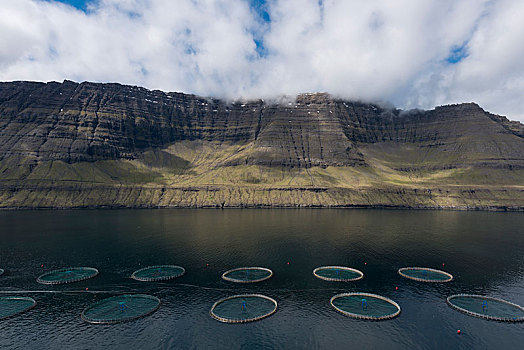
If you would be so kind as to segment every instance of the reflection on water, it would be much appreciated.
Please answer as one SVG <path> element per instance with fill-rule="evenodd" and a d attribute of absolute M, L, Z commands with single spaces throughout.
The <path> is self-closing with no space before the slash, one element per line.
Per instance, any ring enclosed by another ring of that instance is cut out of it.
<path fill-rule="evenodd" d="M 39 348 L 275 348 L 348 348 L 348 344 L 357 348 L 491 348 L 520 349 L 524 339 L 524 325 L 499 323 L 468 317 L 449 308 L 444 301 L 447 296 L 457 293 L 475 293 L 496 296 L 524 305 L 524 215 L 520 213 L 456 212 L 450 211 L 319 210 L 162 210 L 48 211 L 0 212 L 0 267 L 7 271 L 0 279 L 0 291 L 28 290 L 48 293 L 24 293 L 38 300 L 38 307 L 26 313 L 0 323 L 0 347 Z M 101 299 L 123 292 L 149 293 L 163 300 L 160 309 L 151 316 L 134 322 L 109 326 L 90 325 L 82 321 L 79 316 L 83 308 Z M 254 292 L 266 294 L 280 302 L 276 314 L 259 322 L 241 325 L 228 325 L 217 322 L 209 316 L 209 310 L 215 301 L 229 295 Z M 344 317 L 330 307 L 329 300 L 335 294 L 356 291 L 381 294 L 401 304 L 402 312 L 397 319 L 381 322 L 365 322 Z M 67 285 L 47 286 L 37 284 L 35 278 L 46 271 L 67 266 L 89 266 L 98 268 L 101 274 L 94 279 Z M 187 274 L 170 282 L 138 282 L 128 277 L 141 266 L 175 264 L 186 268 Z M 274 277 L 258 284 L 240 285 L 221 280 L 223 271 L 240 266 L 263 266 L 273 270 Z M 425 284 L 405 279 L 396 273 L 403 266 L 425 266 L 444 270 L 453 274 L 456 280 L 445 284 Z M 322 265 L 345 265 L 361 270 L 365 278 L 355 282 L 327 282 L 314 277 L 311 270 Z"/>

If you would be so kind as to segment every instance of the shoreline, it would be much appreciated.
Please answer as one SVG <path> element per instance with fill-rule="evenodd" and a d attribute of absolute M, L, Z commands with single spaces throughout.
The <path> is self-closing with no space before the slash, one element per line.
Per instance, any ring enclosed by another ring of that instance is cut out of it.
<path fill-rule="evenodd" d="M 396 210 L 437 211 L 471 211 L 498 212 L 524 212 L 524 207 L 520 206 L 516 207 L 509 206 L 469 207 L 458 206 L 454 207 L 408 206 L 380 205 L 349 205 L 329 206 L 311 205 L 313 206 L 301 205 L 292 206 L 274 205 L 275 206 L 259 205 L 229 206 L 214 206 L 210 205 L 204 206 L 115 206 L 108 206 L 100 205 L 98 206 L 85 206 L 63 207 L 0 207 L 0 211 L 50 211 L 54 210 L 58 211 L 75 210 L 105 210 L 109 211 L 126 209 L 131 210 L 158 210 L 171 209 L 175 210 L 190 209 L 212 209 L 217 210 L 240 209 L 246 209 L 250 210 L 255 209 L 317 209 L 321 210 L 326 209 L 347 209 L 370 210 Z"/>
<path fill-rule="evenodd" d="M 423 187 L 415 188 L 397 187 L 375 188 L 347 188 L 339 187 L 325 188 L 283 187 L 197 186 L 174 187 L 164 186 L 140 186 L 79 184 L 75 186 L 43 185 L 32 186 L 19 184 L 14 186 L 0 186 L 0 210 L 119 209 L 147 209 L 206 208 L 210 209 L 243 208 L 263 209 L 280 208 L 312 208 L 325 209 L 334 208 L 359 209 L 434 210 L 524 212 L 524 190 L 520 188 L 504 187 L 489 188 L 469 187 Z"/>

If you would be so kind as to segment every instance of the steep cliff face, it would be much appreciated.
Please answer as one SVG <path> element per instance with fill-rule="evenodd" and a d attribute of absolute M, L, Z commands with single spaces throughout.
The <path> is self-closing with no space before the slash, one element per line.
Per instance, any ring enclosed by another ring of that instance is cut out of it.
<path fill-rule="evenodd" d="M 276 103 L 264 101 L 228 102 L 179 93 L 167 93 L 117 84 L 77 83 L 67 81 L 60 83 L 13 82 L 0 84 L 0 177 L 12 207 L 18 207 L 14 193 L 31 187 L 39 194 L 43 182 L 52 187 L 74 182 L 104 185 L 188 187 L 209 186 L 244 186 L 288 188 L 317 188 L 386 189 L 422 187 L 449 186 L 513 186 L 516 204 L 524 202 L 521 189 L 524 185 L 524 125 L 486 112 L 473 103 L 440 107 L 430 111 L 402 111 L 364 103 L 340 100 L 325 94 L 304 94 L 288 101 Z M 326 205 L 354 205 L 349 196 L 346 201 L 340 198 L 335 201 L 324 199 Z M 368 205 L 382 205 L 376 198 L 369 201 Z M 293 200 L 293 205 L 312 204 Z M 282 204 L 290 204 L 283 194 Z M 96 194 L 94 199 L 88 206 L 96 205 Z M 68 206 L 85 206 L 74 202 Z"/>
<path fill-rule="evenodd" d="M 522 136 L 515 126 L 501 117 L 490 115 L 474 104 L 440 107 L 432 111 L 419 111 L 403 113 L 397 110 L 385 110 L 375 105 L 336 100 L 325 94 L 309 94 L 297 96 L 296 101 L 279 104 L 269 104 L 262 101 L 228 104 L 218 100 L 208 100 L 190 95 L 149 90 L 116 84 L 75 83 L 66 81 L 62 84 L 17 82 L 0 84 L 0 157 L 19 155 L 38 160 L 62 160 L 67 162 L 92 161 L 105 159 L 134 158 L 143 150 L 162 147 L 181 140 L 201 140 L 240 143 L 254 142 L 255 151 L 245 162 L 255 164 L 300 167 L 364 164 L 364 160 L 356 145 L 388 142 L 420 144 L 426 147 L 437 147 L 446 152 L 484 151 L 497 153 L 496 159 L 518 159 L 522 144 Z M 485 138 L 493 139 L 500 134 L 504 135 L 518 146 L 489 150 Z"/>
<path fill-rule="evenodd" d="M 1 156 L 22 155 L 41 160 L 63 160 L 67 162 L 90 161 L 105 159 L 134 158 L 137 152 L 145 149 L 161 147 L 177 140 L 196 139 L 227 141 L 246 141 L 255 136 L 259 115 L 244 108 L 229 107 L 219 101 L 212 101 L 189 95 L 151 91 L 141 88 L 111 84 L 75 83 L 66 81 L 62 84 L 56 83 L 37 83 L 17 82 L 0 84 L 0 137 L 2 141 L 0 152 Z M 253 106 L 260 111 L 260 104 Z"/>

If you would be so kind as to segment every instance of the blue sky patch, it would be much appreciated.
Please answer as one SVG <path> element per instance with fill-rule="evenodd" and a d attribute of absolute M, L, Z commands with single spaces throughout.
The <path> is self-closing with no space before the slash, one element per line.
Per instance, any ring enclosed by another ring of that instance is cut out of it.
<path fill-rule="evenodd" d="M 78 9 L 82 10 L 86 10 L 86 6 L 88 2 L 91 2 L 91 0 L 55 0 L 53 1 L 60 2 L 61 2 L 72 6 Z"/>
<path fill-rule="evenodd" d="M 271 21 L 267 6 L 267 1 L 265 0 L 249 0 L 249 4 L 250 6 L 259 17 L 262 21 L 267 23 Z"/>
<path fill-rule="evenodd" d="M 253 40 L 256 46 L 255 49 L 259 57 L 265 57 L 268 55 L 268 51 L 264 44 L 264 35 L 266 30 L 268 30 L 271 19 L 268 9 L 267 0 L 249 0 L 249 5 L 252 10 L 257 17 L 257 21 L 262 24 L 262 30 L 258 29 L 253 31 L 252 30 Z"/>
<path fill-rule="evenodd" d="M 264 45 L 263 39 L 256 39 L 255 37 L 254 41 L 256 46 L 256 49 L 255 49 L 257 53 L 260 57 L 264 57 L 267 56 L 268 52 L 267 48 Z"/>
<path fill-rule="evenodd" d="M 453 46 L 450 50 L 448 57 L 446 58 L 446 62 L 450 64 L 456 64 L 463 60 L 465 58 L 469 56 L 469 54 L 467 50 L 467 41 L 460 46 Z"/>

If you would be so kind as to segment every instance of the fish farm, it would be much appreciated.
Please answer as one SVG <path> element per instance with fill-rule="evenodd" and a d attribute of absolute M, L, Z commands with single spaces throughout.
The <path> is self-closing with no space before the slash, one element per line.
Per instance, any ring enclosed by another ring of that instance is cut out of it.
<path fill-rule="evenodd" d="M 160 308 L 161 300 L 154 295 L 126 293 L 103 299 L 85 308 L 80 315 L 81 319 L 91 324 L 112 324 L 131 321 L 151 314 Z M 233 295 L 219 300 L 212 305 L 209 314 L 213 319 L 226 323 L 245 323 L 260 320 L 272 315 L 277 311 L 278 304 L 276 300 L 265 295 L 254 293 Z M 349 317 L 362 320 L 387 320 L 397 317 L 401 311 L 400 305 L 387 297 L 371 293 L 355 292 L 335 294 L 328 302 L 337 312 Z M 467 294 L 457 294 L 447 298 L 446 302 L 452 308 L 468 315 L 490 320 L 510 322 L 524 322 L 524 307 L 495 297 Z M 83 281 L 99 275 L 98 269 L 87 267 L 77 267 L 54 270 L 39 276 L 37 282 L 43 284 L 55 285 Z M 139 281 L 151 283 L 173 279 L 184 275 L 186 271 L 183 267 L 172 265 L 155 265 L 135 271 L 130 277 Z M 257 267 L 242 267 L 226 271 L 221 276 L 223 280 L 240 283 L 250 283 L 263 281 L 273 276 L 273 271 L 267 268 Z M 357 281 L 363 278 L 363 272 L 352 268 L 340 266 L 323 266 L 313 270 L 314 277 L 329 281 Z M 18 296 L 0 297 L 0 320 L 8 318 L 32 309 L 37 303 L 33 298 Z M 450 282 L 454 277 L 446 272 L 429 268 L 410 267 L 397 270 L 402 277 L 425 282 Z M 0 294 L 11 294 L 58 292 L 60 291 L 9 291 L 0 291 Z M 90 291 L 86 288 L 85 293 L 98 293 Z"/>
<path fill-rule="evenodd" d="M 2 320 L 24 312 L 31 309 L 36 305 L 36 301 L 34 299 L 27 297 L 0 297 L 0 320 Z"/>
<path fill-rule="evenodd" d="M 479 295 L 463 294 L 459 294 L 457 295 L 453 295 L 447 298 L 447 304 L 452 308 L 468 315 L 485 319 L 506 322 L 524 322 L 524 309 L 523 307 L 505 300 L 497 298 Z"/>
<path fill-rule="evenodd" d="M 276 312 L 277 306 L 277 301 L 264 295 L 256 294 L 246 294 L 244 295 L 236 295 L 225 298 L 218 301 L 211 307 L 210 315 L 215 319 L 221 322 L 228 323 L 245 323 L 260 320 L 269 316 Z"/>
<path fill-rule="evenodd" d="M 226 271 L 222 276 L 224 280 L 237 283 L 254 283 L 263 281 L 268 279 L 272 277 L 273 273 L 270 269 L 261 267 L 240 267 L 242 268 L 237 268 Z"/>
<path fill-rule="evenodd" d="M 185 270 L 183 267 L 172 265 L 158 265 L 156 266 L 152 266 L 137 270 L 130 277 L 136 280 L 146 282 L 153 281 L 157 281 L 168 280 L 176 278 L 181 276 L 185 274 Z"/>
<path fill-rule="evenodd" d="M 94 277 L 98 275 L 99 271 L 97 269 L 88 267 L 75 267 L 73 268 L 68 268 L 56 270 L 46 273 L 38 277 L 37 280 L 38 283 L 45 284 L 53 285 L 71 283 L 77 282 L 89 279 Z"/>
<path fill-rule="evenodd" d="M 160 306 L 160 300 L 154 296 L 139 294 L 135 294 L 133 295 L 124 295 L 116 296 L 104 299 L 88 307 L 82 312 L 81 317 L 86 322 L 97 324 L 111 324 L 131 321 L 148 315 L 156 311 Z"/>
<path fill-rule="evenodd" d="M 385 320 L 393 318 L 399 315 L 401 310 L 399 305 L 391 299 L 379 295 L 367 293 L 342 293 L 335 296 L 329 301 L 333 308 L 344 315 L 354 318 L 368 320 Z"/>
<path fill-rule="evenodd" d="M 422 267 L 406 267 L 398 270 L 398 273 L 403 277 L 417 281 L 424 282 L 429 282 L 438 283 L 449 282 L 453 280 L 453 276 L 448 273 L 443 271 L 430 268 Z"/>
<path fill-rule="evenodd" d="M 356 281 L 362 279 L 364 275 L 361 271 L 352 268 L 340 266 L 322 266 L 324 267 L 319 267 L 314 270 L 313 273 L 317 278 L 328 281 L 342 281 L 346 282 L 351 281 Z"/>

